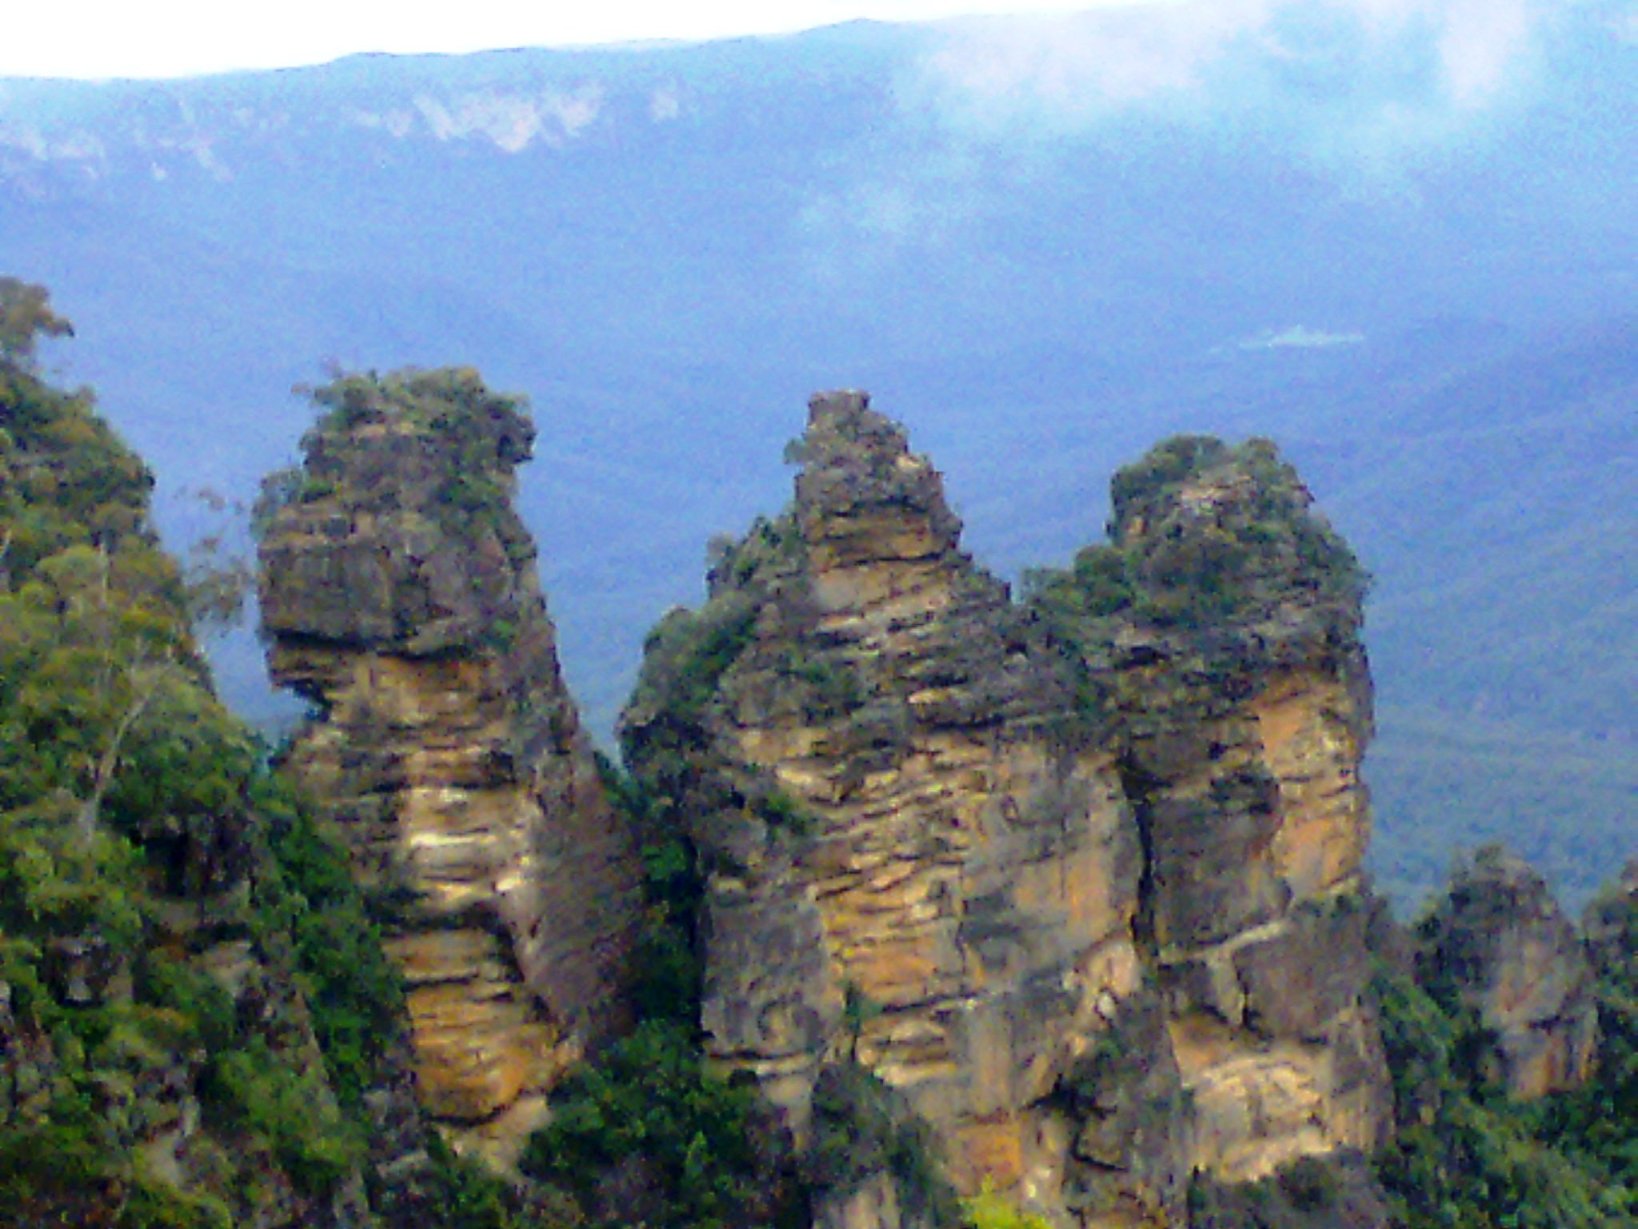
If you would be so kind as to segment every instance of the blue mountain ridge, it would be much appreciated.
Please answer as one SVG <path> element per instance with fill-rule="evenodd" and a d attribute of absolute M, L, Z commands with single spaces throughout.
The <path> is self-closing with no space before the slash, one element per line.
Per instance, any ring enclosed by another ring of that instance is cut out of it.
<path fill-rule="evenodd" d="M 1505 837 L 1578 901 L 1629 850 L 1635 788 L 1634 390 L 1638 390 L 1638 63 L 1621 5 L 1587 3 L 1539 20 L 1480 88 L 1458 73 L 1456 30 L 1370 28 L 1349 6 L 1278 6 L 1256 27 L 1125 12 L 901 27 L 859 23 L 792 37 L 629 49 L 344 60 L 319 68 L 159 83 L 0 81 L 0 256 L 9 272 L 47 283 L 81 338 L 48 358 L 99 391 L 103 410 L 157 470 L 166 532 L 179 544 L 216 526 L 190 491 L 208 487 L 248 501 L 261 474 L 290 460 L 312 410 L 289 389 L 341 366 L 469 364 L 532 399 L 542 436 L 522 489 L 571 683 L 605 738 L 634 677 L 642 635 L 669 605 L 699 600 L 704 542 L 784 503 L 789 476 L 776 461 L 815 387 L 866 386 L 945 472 L 974 553 L 1004 576 L 1064 559 L 1103 532 L 1108 474 L 1168 432 L 1274 436 L 1376 577 L 1368 632 L 1380 694 L 1377 873 L 1402 902 L 1433 885 L 1454 847 Z M 224 692 L 250 714 L 274 716 L 253 637 L 242 633 L 216 652 Z"/>

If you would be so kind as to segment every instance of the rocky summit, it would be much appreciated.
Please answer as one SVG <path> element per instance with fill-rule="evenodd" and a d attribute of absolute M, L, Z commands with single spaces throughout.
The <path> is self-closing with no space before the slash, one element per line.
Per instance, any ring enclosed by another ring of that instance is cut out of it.
<path fill-rule="evenodd" d="M 515 400 L 493 394 L 468 370 L 342 379 L 318 395 L 329 412 L 305 439 L 306 465 L 270 483 L 263 513 L 261 609 L 273 678 L 311 701 L 315 715 L 296 735 L 285 761 L 345 836 L 358 875 L 387 923 L 386 947 L 405 980 L 420 1100 L 454 1141 L 506 1166 L 544 1114 L 546 1095 L 568 1068 L 630 1022 L 623 977 L 637 909 L 636 847 L 602 791 L 591 748 L 561 678 L 530 539 L 511 507 L 514 466 L 530 457 L 533 428 Z"/>
<path fill-rule="evenodd" d="M 819 394 L 791 456 L 801 464 L 790 509 L 717 552 L 703 609 L 674 613 L 656 630 L 622 733 L 629 762 L 689 825 L 706 870 L 702 1023 L 713 1060 L 752 1075 L 802 1144 L 811 1140 L 814 1090 L 836 1066 L 862 1066 L 934 1129 L 957 1188 L 1002 1190 L 1058 1222 L 1107 1226 L 1178 1222 L 1191 1173 L 1250 1181 L 1302 1156 L 1375 1147 L 1392 1114 L 1377 1023 L 1367 994 L 1366 891 L 1359 868 L 1370 824 L 1358 767 L 1370 729 L 1370 687 L 1361 648 L 1358 569 L 1271 446 L 1178 442 L 1116 478 L 1114 543 L 1083 555 L 1072 572 L 1039 574 L 1025 603 L 966 556 L 937 471 L 860 392 Z"/>
<path fill-rule="evenodd" d="M 1490 1042 L 1484 1059 L 1513 1098 L 1528 1100 L 1580 1086 L 1590 1075 L 1596 1052 L 1598 1016 L 1593 989 L 1594 969 L 1581 940 L 1552 897 L 1540 875 L 1521 860 L 1497 847 L 1486 847 L 1456 875 L 1447 894 L 1420 927 L 1420 979 L 1436 994 L 1476 1014 Z M 1600 936 L 1594 917 L 1588 939 Z"/>

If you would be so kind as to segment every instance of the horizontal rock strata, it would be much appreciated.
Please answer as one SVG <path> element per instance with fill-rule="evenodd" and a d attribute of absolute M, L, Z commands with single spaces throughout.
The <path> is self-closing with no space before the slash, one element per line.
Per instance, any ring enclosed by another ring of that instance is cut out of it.
<path fill-rule="evenodd" d="M 638 698 L 624 719 L 624 736 L 635 767 L 683 804 L 707 867 L 705 1027 L 709 1052 L 724 1065 L 752 1072 L 802 1140 L 814 1082 L 825 1065 L 856 1055 L 937 1130 L 957 1183 L 975 1189 L 982 1180 L 1055 1198 L 1072 1139 L 1051 1103 L 1058 1083 L 1138 989 L 1142 973 L 1132 939 L 1140 861 L 1137 833 L 1109 750 L 1066 744 L 1053 721 L 1071 704 L 1065 680 L 1030 644 L 1036 634 L 1003 587 L 964 556 L 938 474 L 860 394 L 843 393 L 814 399 L 792 513 L 761 526 L 717 564 L 708 608 L 657 632 Z M 731 663 L 701 650 L 731 637 Z"/>
<path fill-rule="evenodd" d="M 326 389 L 333 411 L 308 437 L 306 469 L 293 477 L 262 544 L 262 615 L 274 680 L 309 698 L 320 710 L 293 742 L 288 762 L 342 829 L 387 930 L 387 948 L 405 976 L 421 1101 L 457 1143 L 505 1165 L 544 1112 L 544 1097 L 567 1068 L 624 1022 L 623 969 L 636 916 L 636 863 L 632 840 L 602 795 L 590 747 L 562 681 L 528 538 L 510 505 L 513 466 L 528 457 L 533 429 L 513 402 L 488 393 L 470 371 L 351 380 Z"/>
<path fill-rule="evenodd" d="M 1078 560 L 1075 573 L 1044 574 L 1023 606 L 965 555 L 937 473 L 861 393 L 818 395 L 793 456 L 802 464 L 791 509 L 718 553 L 705 608 L 675 613 L 656 630 L 623 732 L 630 763 L 690 827 L 706 870 L 704 1025 L 708 1050 L 721 1065 L 753 1074 L 803 1144 L 815 1082 L 835 1064 L 857 1061 L 886 1083 L 933 1129 L 949 1177 L 965 1191 L 989 1184 L 1063 1223 L 1112 1227 L 1177 1221 L 1191 1170 L 1238 1182 L 1260 1177 L 1301 1156 L 1376 1145 L 1390 1118 L 1380 1040 L 1368 996 L 1360 863 L 1370 826 L 1358 766 L 1370 728 L 1370 686 L 1358 640 L 1359 592 L 1351 555 L 1309 511 L 1307 493 L 1267 446 L 1180 440 L 1117 478 L 1115 540 Z"/>

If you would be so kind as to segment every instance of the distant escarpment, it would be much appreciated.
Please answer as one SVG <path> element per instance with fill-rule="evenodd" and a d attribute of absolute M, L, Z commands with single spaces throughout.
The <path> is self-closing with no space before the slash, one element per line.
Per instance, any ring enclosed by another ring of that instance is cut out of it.
<path fill-rule="evenodd" d="M 1359 641 L 1361 577 L 1350 553 L 1309 508 L 1309 495 L 1268 445 L 1175 440 L 1116 478 L 1114 541 L 1083 553 L 1070 571 L 1037 574 L 1024 604 L 965 554 L 937 472 L 859 392 L 818 395 L 792 455 L 801 465 L 792 508 L 716 552 L 705 607 L 671 614 L 655 631 L 621 735 L 631 769 L 691 833 L 705 879 L 701 923 L 704 1043 L 716 1065 L 752 1074 L 804 1150 L 822 1155 L 847 1128 L 822 1092 L 843 1070 L 880 1084 L 931 1131 L 944 1175 L 968 1194 L 986 1185 L 1058 1222 L 1097 1227 L 1181 1222 L 1192 1173 L 1242 1183 L 1303 1157 L 1373 1149 L 1390 1129 L 1391 1102 L 1369 982 L 1362 859 L 1369 815 L 1357 768 L 1370 728 L 1370 686 Z M 937 1194 L 903 1179 L 889 1201 L 850 1175 L 819 1174 L 819 1214 L 894 1205 L 882 1223 L 915 1223 Z"/>
<path fill-rule="evenodd" d="M 506 1167 L 545 1112 L 545 1096 L 571 1066 L 629 1022 L 624 970 L 638 912 L 636 848 L 603 792 L 591 748 L 561 677 L 529 539 L 511 506 L 514 467 L 529 456 L 534 430 L 516 401 L 493 394 L 468 370 L 341 379 L 316 394 L 329 411 L 305 439 L 305 466 L 274 478 L 262 507 L 261 609 L 273 678 L 311 700 L 315 714 L 295 737 L 285 762 L 341 830 L 405 984 L 420 1100 L 454 1142 Z"/>

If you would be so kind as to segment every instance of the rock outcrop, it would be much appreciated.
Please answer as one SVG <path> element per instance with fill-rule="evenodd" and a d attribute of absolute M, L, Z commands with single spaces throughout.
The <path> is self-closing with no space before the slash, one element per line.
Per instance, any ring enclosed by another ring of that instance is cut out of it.
<path fill-rule="evenodd" d="M 1233 450 L 1212 440 L 1183 437 L 1163 445 L 1115 478 L 1112 542 L 1077 563 L 1118 576 L 1127 589 L 1113 607 L 1097 585 L 1081 590 L 1094 600 L 1063 629 L 1078 648 L 1090 682 L 1108 689 L 1125 791 L 1134 809 L 1146 856 L 1139 938 L 1166 1000 L 1171 1043 L 1194 1108 L 1192 1166 L 1230 1183 L 1259 1179 L 1301 1156 L 1376 1147 L 1392 1120 L 1378 1028 L 1367 990 L 1366 907 L 1361 865 L 1370 830 L 1367 795 L 1357 773 L 1371 729 L 1371 686 L 1359 633 L 1362 583 L 1351 553 L 1310 510 L 1311 496 L 1268 444 L 1256 440 Z"/>
<path fill-rule="evenodd" d="M 1049 1105 L 1057 1084 L 1142 980 L 1132 936 L 1141 852 L 1110 753 L 1069 747 L 1053 730 L 1072 699 L 1003 587 L 958 550 L 959 523 L 945 504 L 938 475 L 858 393 L 814 399 L 793 512 L 757 528 L 714 569 L 712 603 L 697 616 L 677 615 L 656 634 L 639 697 L 623 723 L 631 763 L 689 814 L 706 869 L 704 1026 L 711 1056 L 752 1074 L 805 1140 L 813 1087 L 824 1067 L 854 1053 L 938 1130 L 958 1181 L 989 1179 L 1056 1201 L 1071 1137 Z"/>
<path fill-rule="evenodd" d="M 1441 1003 L 1472 1010 L 1493 1044 L 1489 1055 L 1493 1076 L 1516 1100 L 1530 1100 L 1581 1086 L 1597 1060 L 1598 1020 L 1593 971 L 1582 942 L 1536 871 L 1498 846 L 1484 847 L 1454 878 L 1447 895 L 1420 928 L 1417 977 Z"/>
<path fill-rule="evenodd" d="M 285 477 L 261 545 L 262 617 L 273 679 L 307 697 L 318 709 L 288 752 L 288 763 L 344 833 L 406 983 L 420 1100 L 455 1143 L 505 1166 L 543 1113 L 545 1095 L 582 1053 L 620 1029 L 629 1010 L 621 986 L 637 910 L 637 867 L 632 838 L 604 798 L 590 746 L 560 674 L 529 539 L 510 504 L 514 466 L 529 457 L 534 430 L 514 401 L 487 392 L 474 373 L 462 370 L 341 380 L 319 394 L 331 411 L 305 440 L 306 467 Z"/>
<path fill-rule="evenodd" d="M 937 473 L 859 393 L 834 393 L 813 399 L 792 509 L 719 554 L 704 609 L 671 614 L 651 639 L 640 688 L 622 723 L 629 763 L 690 827 L 706 872 L 704 1025 L 708 1051 L 721 1066 L 751 1073 L 806 1147 L 813 1088 L 828 1068 L 855 1059 L 898 1092 L 934 1132 L 949 1176 L 967 1192 L 988 1183 L 1058 1220 L 1103 1227 L 1177 1221 L 1192 1169 L 1242 1182 L 1303 1156 L 1374 1145 L 1390 1119 L 1380 1044 L 1367 996 L 1360 859 L 1369 829 L 1357 771 L 1371 721 L 1352 557 L 1308 511 L 1308 495 L 1266 446 L 1185 441 L 1117 478 L 1116 541 L 1045 581 L 1025 606 L 965 555 Z"/>

